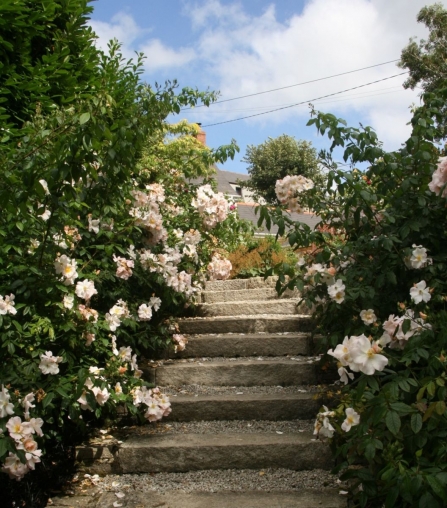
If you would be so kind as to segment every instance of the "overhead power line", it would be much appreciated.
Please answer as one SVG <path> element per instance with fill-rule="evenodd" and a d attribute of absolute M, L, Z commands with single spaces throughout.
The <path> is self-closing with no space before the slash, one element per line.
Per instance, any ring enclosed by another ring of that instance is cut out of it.
<path fill-rule="evenodd" d="M 282 90 L 303 85 L 317 82 L 357 72 L 399 61 L 399 59 L 389 61 L 369 66 L 345 72 L 311 80 L 295 84 L 264 91 L 254 93 L 236 97 L 222 100 L 216 101 L 210 104 L 209 106 L 222 103 L 241 99 L 264 94 Z M 182 107 L 181 111 L 192 109 L 195 109 L 208 106 L 202 105 L 193 107 L 183 108 Z"/>
<path fill-rule="evenodd" d="M 263 115 L 282 110 L 288 109 L 300 105 L 325 98 L 341 94 L 342 93 L 364 87 L 396 77 L 409 73 L 407 71 L 391 76 L 360 85 L 340 91 L 329 94 L 290 105 L 263 112 L 229 120 L 201 126 L 204 128 L 229 123 L 246 119 Z"/>
<path fill-rule="evenodd" d="M 346 95 L 331 101 L 324 101 L 323 104 L 348 100 L 361 99 L 386 94 L 407 91 L 400 85 L 390 87 L 380 88 L 375 90 L 363 91 L 352 94 Z M 292 103 L 288 102 L 287 103 L 275 104 L 271 104 L 264 106 L 225 109 L 210 111 L 202 111 L 201 114 L 207 114 L 222 115 L 222 113 L 227 113 L 232 112 L 237 113 L 255 111 L 263 111 L 282 106 L 290 105 Z M 383 90 L 388 90 L 387 92 L 383 92 Z M 320 101 L 318 104 L 322 104 Z"/>

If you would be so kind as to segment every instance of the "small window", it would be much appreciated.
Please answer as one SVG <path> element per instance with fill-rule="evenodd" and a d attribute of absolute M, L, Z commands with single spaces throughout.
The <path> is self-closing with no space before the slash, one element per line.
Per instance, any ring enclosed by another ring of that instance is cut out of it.
<path fill-rule="evenodd" d="M 242 191 L 241 187 L 237 186 L 235 188 L 236 193 L 240 196 L 242 196 Z"/>

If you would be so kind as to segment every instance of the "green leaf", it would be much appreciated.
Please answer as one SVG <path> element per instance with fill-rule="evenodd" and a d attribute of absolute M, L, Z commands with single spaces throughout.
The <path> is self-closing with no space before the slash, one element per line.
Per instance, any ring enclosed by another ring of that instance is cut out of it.
<path fill-rule="evenodd" d="M 371 376 L 368 376 L 368 384 L 371 389 L 375 392 L 378 392 L 380 389 L 379 384 L 375 377 Z"/>
<path fill-rule="evenodd" d="M 368 460 L 372 460 L 374 458 L 376 450 L 374 443 L 370 442 L 366 445 L 364 454 L 365 456 Z"/>
<path fill-rule="evenodd" d="M 402 415 L 407 415 L 405 414 L 411 413 L 415 411 L 412 407 L 404 403 L 400 402 L 390 403 L 390 407 L 395 411 Z"/>
<path fill-rule="evenodd" d="M 445 413 L 446 409 L 446 405 L 444 401 L 439 401 L 436 403 L 436 407 L 435 410 L 437 414 L 441 416 Z"/>
<path fill-rule="evenodd" d="M 422 426 L 422 416 L 418 413 L 414 413 L 416 414 L 412 414 L 411 419 L 411 427 L 414 433 L 416 434 L 421 430 Z"/>
<path fill-rule="evenodd" d="M 50 392 L 52 393 L 47 393 L 42 402 L 43 408 L 46 408 L 52 401 L 54 397 L 54 393 Z"/>
<path fill-rule="evenodd" d="M 89 121 L 91 116 L 89 112 L 87 112 L 80 115 L 79 120 L 80 125 L 82 125 Z"/>
<path fill-rule="evenodd" d="M 427 391 L 429 395 L 433 397 L 435 393 L 436 389 L 436 386 L 434 382 L 432 380 L 427 386 Z"/>
<path fill-rule="evenodd" d="M 404 334 L 408 332 L 410 330 L 411 324 L 411 320 L 409 319 L 405 319 L 402 325 L 402 330 Z"/>
<path fill-rule="evenodd" d="M 409 392 L 411 388 L 410 385 L 407 380 L 404 379 L 399 381 L 398 384 L 401 389 L 406 392 Z"/>
<path fill-rule="evenodd" d="M 0 458 L 7 454 L 8 449 L 7 444 L 7 439 L 5 438 L 0 438 Z"/>
<path fill-rule="evenodd" d="M 439 504 L 433 496 L 428 492 L 426 492 L 420 499 L 419 504 L 419 508 L 439 508 Z"/>
<path fill-rule="evenodd" d="M 447 495 L 445 486 L 434 476 L 430 475 L 427 475 L 425 479 L 432 489 L 435 494 L 440 497 L 443 501 L 447 501 Z"/>
<path fill-rule="evenodd" d="M 394 508 L 396 500 L 399 494 L 399 490 L 398 486 L 393 486 L 389 491 L 386 498 L 385 503 L 385 508 Z"/>
<path fill-rule="evenodd" d="M 60 394 L 63 398 L 69 398 L 69 394 L 60 387 L 56 387 L 58 388 L 55 388 L 55 391 Z"/>
<path fill-rule="evenodd" d="M 395 435 L 399 432 L 401 425 L 401 421 L 399 416 L 397 412 L 393 411 L 389 411 L 386 416 L 385 421 L 387 427 L 393 435 Z"/>

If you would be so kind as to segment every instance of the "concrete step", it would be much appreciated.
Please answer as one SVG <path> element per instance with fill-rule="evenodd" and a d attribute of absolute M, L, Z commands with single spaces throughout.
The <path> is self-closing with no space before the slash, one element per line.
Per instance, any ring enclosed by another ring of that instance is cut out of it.
<path fill-rule="evenodd" d="M 300 293 L 296 290 L 292 291 L 287 289 L 280 297 L 274 288 L 266 288 L 235 290 L 213 291 L 202 291 L 201 296 L 202 302 L 210 304 L 213 303 L 239 301 L 244 301 L 257 300 L 262 301 L 275 299 L 300 298 Z"/>
<path fill-rule="evenodd" d="M 307 489 L 305 490 L 284 492 L 248 491 L 191 492 L 175 491 L 160 493 L 150 491 L 142 492 L 133 490 L 127 493 L 125 497 L 119 500 L 119 504 L 126 508 L 346 508 L 347 504 L 346 499 L 338 494 L 337 490 L 325 489 L 321 491 Z M 96 496 L 78 495 L 74 497 L 67 497 L 54 498 L 51 507 L 56 508 L 66 508 L 70 506 L 82 508 L 110 508 L 118 501 L 114 492 L 100 492 Z"/>
<path fill-rule="evenodd" d="M 329 469 L 333 466 L 330 450 L 327 444 L 313 439 L 311 432 L 279 434 L 275 433 L 226 433 L 217 434 L 175 434 L 131 435 L 121 444 L 110 446 L 92 444 L 76 447 L 76 460 L 82 471 L 90 474 L 172 472 L 224 469 L 286 468 L 295 470 L 322 469 Z"/>
<path fill-rule="evenodd" d="M 267 333 L 263 334 L 215 334 L 193 335 L 188 336 L 188 343 L 185 350 L 177 353 L 170 352 L 168 357 L 177 359 L 200 357 L 214 357 L 221 356 L 225 357 L 252 356 L 265 356 L 308 355 L 312 353 L 312 340 L 309 333 L 292 333 L 282 334 Z"/>
<path fill-rule="evenodd" d="M 281 299 L 261 301 L 257 300 L 244 301 L 224 302 L 208 304 L 202 304 L 198 305 L 195 311 L 197 316 L 205 317 L 222 316 L 254 315 L 261 314 L 275 315 L 276 314 L 286 315 L 295 314 L 304 314 L 308 313 L 308 309 L 303 299 Z"/>
<path fill-rule="evenodd" d="M 226 316 L 216 317 L 205 317 L 183 318 L 178 321 L 181 333 L 190 334 L 233 333 L 257 333 L 262 332 L 271 333 L 294 332 L 307 332 L 312 330 L 311 316 L 307 315 L 280 315 L 278 314 L 273 316 L 247 315 Z"/>
<path fill-rule="evenodd" d="M 243 358 L 235 360 L 222 358 L 218 361 L 199 361 L 189 362 L 185 360 L 175 361 L 171 364 L 167 364 L 154 368 L 152 363 L 140 366 L 143 371 L 143 376 L 146 380 L 159 386 L 197 385 L 224 386 L 264 386 L 317 384 L 318 376 L 318 370 L 315 358 L 307 357 L 275 357 L 270 359 Z"/>
<path fill-rule="evenodd" d="M 265 288 L 275 288 L 277 277 L 268 277 L 265 281 L 263 277 L 254 277 L 247 279 L 233 279 L 222 281 L 221 280 L 215 281 L 207 281 L 205 284 L 205 291 L 215 291 L 238 290 L 254 289 Z"/>
<path fill-rule="evenodd" d="M 197 421 L 228 420 L 267 420 L 272 421 L 302 419 L 314 419 L 322 403 L 314 393 L 277 394 L 242 394 L 222 395 L 184 395 L 170 396 L 172 411 L 171 415 L 162 421 L 178 421 L 182 422 Z"/>

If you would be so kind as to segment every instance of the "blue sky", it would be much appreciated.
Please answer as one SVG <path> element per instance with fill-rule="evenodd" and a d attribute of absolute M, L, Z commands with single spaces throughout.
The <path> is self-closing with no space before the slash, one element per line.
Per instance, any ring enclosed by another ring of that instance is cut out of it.
<path fill-rule="evenodd" d="M 416 22 L 416 15 L 426 0 L 184 0 L 97 0 L 92 3 L 94 8 L 91 23 L 99 38 L 97 43 L 105 49 L 108 40 L 115 37 L 122 43 L 124 55 L 131 57 L 135 51 L 143 51 L 147 57 L 143 79 L 151 84 L 176 79 L 181 86 L 220 91 L 222 100 L 250 94 L 259 95 L 184 112 L 173 120 L 186 119 L 208 125 L 304 102 L 302 106 L 294 107 L 244 120 L 206 127 L 207 144 L 213 148 L 229 143 L 233 137 L 242 149 L 234 160 L 225 164 L 224 169 L 246 173 L 246 164 L 241 161 L 248 145 L 257 145 L 272 137 L 284 134 L 311 141 L 316 148 L 328 148 L 327 138 L 317 136 L 315 128 L 305 126 L 310 116 L 307 104 L 311 99 L 317 109 L 345 118 L 350 125 L 356 126 L 360 123 L 374 127 L 387 149 L 397 149 L 409 134 L 410 105 L 418 102 L 418 91 L 403 90 L 402 86 L 405 76 L 389 77 L 402 72 L 394 62 L 299 86 L 292 85 L 344 73 L 398 59 L 401 50 L 412 36 L 424 37 L 427 31 Z M 319 97 L 366 84 L 377 80 L 384 81 L 321 100 L 312 100 Z M 258 94 L 275 88 L 284 88 L 275 92 Z"/>

